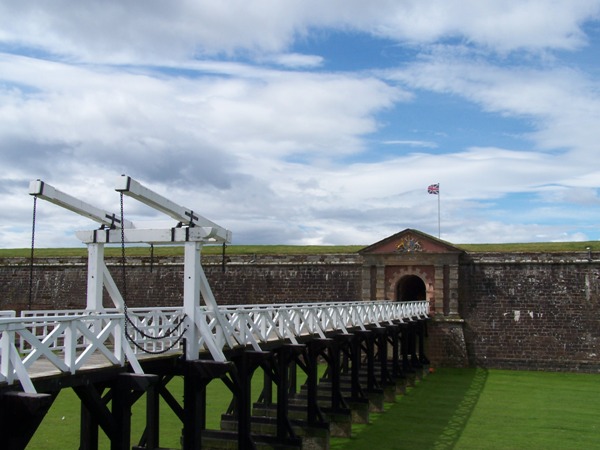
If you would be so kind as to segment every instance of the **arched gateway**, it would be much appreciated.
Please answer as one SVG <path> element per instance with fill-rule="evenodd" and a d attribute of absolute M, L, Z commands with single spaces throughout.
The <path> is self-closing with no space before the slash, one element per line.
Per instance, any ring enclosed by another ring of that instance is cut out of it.
<path fill-rule="evenodd" d="M 413 275 L 405 275 L 398 283 L 396 293 L 397 291 L 396 300 L 399 301 L 415 301 L 427 299 L 425 284 L 419 276 Z"/>
<path fill-rule="evenodd" d="M 446 242 L 414 229 L 406 230 L 384 239 L 361 250 L 360 253 L 363 257 L 363 300 L 391 300 L 402 301 L 427 299 L 430 305 L 430 311 L 439 317 L 458 318 L 458 286 L 459 260 L 464 251 Z"/>
<path fill-rule="evenodd" d="M 407 229 L 369 246 L 359 252 L 363 258 L 362 275 L 362 300 L 382 300 L 397 301 L 428 300 L 431 321 L 428 327 L 428 336 L 425 346 L 428 357 L 437 364 L 459 366 L 468 364 L 468 358 L 464 335 L 464 322 L 459 313 L 459 263 L 465 252 L 446 242 L 414 229 Z"/>

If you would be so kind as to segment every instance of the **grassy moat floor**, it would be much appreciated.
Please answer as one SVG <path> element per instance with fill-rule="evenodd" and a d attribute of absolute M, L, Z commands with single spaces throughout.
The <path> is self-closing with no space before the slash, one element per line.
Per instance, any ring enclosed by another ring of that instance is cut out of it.
<path fill-rule="evenodd" d="M 406 395 L 397 397 L 395 403 L 387 403 L 385 412 L 372 415 L 369 425 L 353 425 L 353 437 L 349 439 L 331 438 L 331 450 L 374 449 L 449 449 L 462 450 L 513 449 L 542 450 L 589 449 L 600 448 L 600 374 L 586 374 L 474 369 L 438 369 L 407 391 Z M 46 450 L 78 448 L 79 424 L 79 403 L 74 393 L 70 389 L 62 391 L 27 449 Z M 221 382 L 215 381 L 209 385 L 208 399 L 210 411 L 207 420 L 207 428 L 218 429 L 219 414 L 225 411 L 231 396 Z M 161 422 L 161 447 L 179 448 L 181 424 L 167 407 L 163 404 Z M 140 437 L 145 404 L 141 401 L 135 405 L 133 417 L 133 436 Z M 176 379 L 168 386 L 176 398 L 181 399 L 181 379 Z M 101 436 L 100 449 L 109 449 L 109 444 L 105 437 Z M 253 382 L 257 395 L 260 382 Z"/>
<path fill-rule="evenodd" d="M 441 369 L 426 378 L 391 405 L 386 412 L 373 417 L 369 425 L 355 426 L 353 439 L 334 439 L 331 448 L 348 450 L 371 448 L 400 449 L 453 449 L 457 450 L 518 449 L 540 450 L 559 449 L 587 449 L 600 448 L 600 374 L 586 374 L 470 369 Z"/>

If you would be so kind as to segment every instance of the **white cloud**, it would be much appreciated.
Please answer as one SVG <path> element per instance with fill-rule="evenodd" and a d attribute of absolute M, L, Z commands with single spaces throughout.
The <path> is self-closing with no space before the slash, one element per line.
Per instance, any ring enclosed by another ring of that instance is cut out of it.
<path fill-rule="evenodd" d="M 588 157 L 596 154 L 596 144 L 600 139 L 600 129 L 593 124 L 600 122 L 600 84 L 577 70 L 558 66 L 538 68 L 520 67 L 502 67 L 486 62 L 475 62 L 462 56 L 438 58 L 435 54 L 404 69 L 394 71 L 390 76 L 408 86 L 462 97 L 479 105 L 483 110 L 505 116 L 529 120 L 533 129 L 529 136 L 537 145 L 537 149 L 552 150 L 566 150 Z"/>
<path fill-rule="evenodd" d="M 308 55 L 296 53 L 287 53 L 283 54 L 272 55 L 261 59 L 267 62 L 272 62 L 281 66 L 291 68 L 315 68 L 321 66 L 324 60 L 323 57 L 316 55 Z"/>
<path fill-rule="evenodd" d="M 565 3 L 548 0 L 412 0 L 401 2 L 386 0 L 374 2 L 340 0 L 328 2 L 301 0 L 282 2 L 275 0 L 228 0 L 217 2 L 206 0 L 188 0 L 174 4 L 156 0 L 147 0 L 143 2 L 113 0 L 85 2 L 58 0 L 50 4 L 42 0 L 17 1 L 9 0 L 0 4 L 0 40 L 11 45 L 42 49 L 50 53 L 92 61 L 134 62 L 167 57 L 180 59 L 199 54 L 244 51 L 255 53 L 276 53 L 285 50 L 295 38 L 306 36 L 315 28 L 329 27 L 376 34 L 402 42 L 431 43 L 451 36 L 473 44 L 502 51 L 554 48 L 573 49 L 586 42 L 580 27 L 585 21 L 598 16 L 600 5 L 597 0 L 573 0 Z"/>
<path fill-rule="evenodd" d="M 385 145 L 390 145 L 407 146 L 412 147 L 433 148 L 437 148 L 438 146 L 436 143 L 428 141 L 408 140 L 389 140 L 381 142 Z"/>
<path fill-rule="evenodd" d="M 4 55 L 0 63 L 7 87 L 0 90 L 0 140 L 9 176 L 26 185 L 29 179 L 42 178 L 53 184 L 63 182 L 72 194 L 80 193 L 82 199 L 101 200 L 87 180 L 98 177 L 105 182 L 107 203 L 112 189 L 110 182 L 116 174 L 124 173 L 154 184 L 159 191 L 167 191 L 189 204 L 189 189 L 199 191 L 194 203 L 214 206 L 213 211 L 227 210 L 234 217 L 241 215 L 256 220 L 262 215 L 280 215 L 288 201 L 277 184 L 286 185 L 291 174 L 285 171 L 312 170 L 302 163 L 285 167 L 284 159 L 295 158 L 325 164 L 342 156 L 360 152 L 364 146 L 360 136 L 377 130 L 376 112 L 390 107 L 404 94 L 376 78 L 349 74 L 318 74 L 256 70 L 248 66 L 220 64 L 225 74 L 216 73 L 217 66 L 212 65 L 209 75 L 199 70 L 187 77 L 164 75 L 161 70 L 127 71 L 65 64 Z M 47 71 L 51 76 L 36 78 L 33 74 Z M 16 242 L 2 238 L 4 246 Z M 232 205 L 231 211 L 223 207 L 223 202 Z"/>
<path fill-rule="evenodd" d="M 585 24 L 598 18 L 600 1 L 509 0 L 349 1 L 185 1 L 174 4 L 157 1 L 54 2 L 9 0 L 0 4 L 0 66 L 0 156 L 4 170 L 0 183 L 5 221 L 15 224 L 0 227 L 0 246 L 28 246 L 30 214 L 26 182 L 38 176 L 72 194 L 113 211 L 117 202 L 112 184 L 114 176 L 124 172 L 234 231 L 235 243 L 370 243 L 410 226 L 436 235 L 437 199 L 426 194 L 426 185 L 440 181 L 444 203 L 442 237 L 464 242 L 546 239 L 581 239 L 587 231 L 565 228 L 568 212 L 535 205 L 530 214 L 515 213 L 519 224 L 495 219 L 506 197 L 524 192 L 540 194 L 541 202 L 595 204 L 598 169 L 595 164 L 600 104 L 599 86 L 594 74 L 568 66 L 548 51 L 586 48 Z M 498 118 L 509 117 L 525 122 L 531 130 L 518 148 L 471 141 L 463 146 L 446 147 L 440 143 L 449 136 L 440 123 L 438 142 L 415 132 L 406 140 L 407 130 L 382 117 L 400 104 L 410 103 L 419 109 L 421 92 L 461 99 Z M 383 37 L 397 44 L 401 57 L 396 70 L 324 71 L 336 55 L 294 51 L 294 42 L 326 43 L 329 32 Z M 69 229 L 93 226 L 50 204 L 41 211 L 40 245 L 76 245 Z M 133 220 L 156 219 L 148 209 L 128 201 L 127 210 Z M 378 157 L 379 145 L 399 147 L 392 156 Z M 535 216 L 562 219 L 562 224 L 535 223 Z"/>

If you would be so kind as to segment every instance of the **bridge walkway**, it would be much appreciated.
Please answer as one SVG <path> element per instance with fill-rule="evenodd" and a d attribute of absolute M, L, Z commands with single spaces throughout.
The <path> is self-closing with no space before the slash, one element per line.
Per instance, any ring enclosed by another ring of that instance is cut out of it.
<path fill-rule="evenodd" d="M 233 430 L 221 433 L 237 440 L 239 448 L 255 448 L 258 442 L 251 410 L 248 381 L 259 367 L 269 382 L 278 389 L 277 404 L 266 393 L 262 401 L 282 410 L 271 420 L 275 435 L 266 448 L 275 448 L 283 442 L 302 447 L 301 441 L 291 424 L 289 414 L 293 409 L 287 394 L 293 380 L 288 379 L 290 364 L 312 374 L 308 378 L 312 383 L 304 409 L 305 423 L 336 430 L 336 414 L 346 417 L 344 432 L 348 432 L 348 401 L 358 405 L 368 391 L 372 399 L 379 388 L 413 364 L 425 361 L 423 346 L 428 309 L 427 302 L 350 302 L 274 305 L 248 305 L 219 307 L 218 314 L 227 321 L 216 321 L 216 312 L 199 306 L 194 317 L 200 324 L 189 320 L 182 308 L 129 308 L 127 314 L 117 310 L 26 311 L 19 317 L 5 311 L 0 318 L 0 414 L 6 436 L 12 436 L 7 448 L 24 449 L 61 388 L 73 387 L 82 403 L 81 448 L 97 448 L 97 433 L 100 428 L 109 436 L 112 448 L 130 448 L 130 408 L 143 395 L 152 403 L 160 397 L 169 398 L 169 393 L 160 385 L 175 375 L 183 375 L 185 386 L 184 405 L 170 404 L 182 419 L 184 448 L 204 448 L 211 434 L 202 424 L 206 408 L 205 387 L 214 378 L 225 380 L 237 404 L 228 417 L 236 422 Z M 328 361 L 330 407 L 319 406 L 315 375 L 317 360 Z M 185 334 L 190 325 L 202 328 L 197 358 L 187 358 Z M 147 432 L 136 448 L 158 448 L 159 429 L 151 423 L 157 412 L 148 412 Z M 340 382 L 345 372 L 351 385 L 345 403 Z M 210 351 L 216 347 L 227 359 L 216 361 Z M 111 410 L 105 403 L 116 395 L 124 397 L 124 403 L 114 401 Z M 387 356 L 387 347 L 394 348 L 391 358 Z M 24 430 L 22 423 L 31 424 Z"/>

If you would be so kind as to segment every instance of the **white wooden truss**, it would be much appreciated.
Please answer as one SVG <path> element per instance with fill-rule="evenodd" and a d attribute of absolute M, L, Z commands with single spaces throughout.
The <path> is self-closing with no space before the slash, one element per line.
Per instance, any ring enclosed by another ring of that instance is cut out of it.
<path fill-rule="evenodd" d="M 164 213 L 178 221 L 177 225 L 169 229 L 139 229 L 118 215 L 102 210 L 61 192 L 40 180 L 30 183 L 30 193 L 101 223 L 101 229 L 75 232 L 88 248 L 87 304 L 85 309 L 60 311 L 23 311 L 20 317 L 15 317 L 14 311 L 0 311 L 0 383 L 20 382 L 24 391 L 35 392 L 31 371 L 41 364 L 52 373 L 72 373 L 96 365 L 124 365 L 129 363 L 135 372 L 143 373 L 138 359 L 156 351 L 182 352 L 181 339 L 186 338 L 185 358 L 196 360 L 201 352 L 209 352 L 215 361 L 226 362 L 225 351 L 241 346 L 261 350 L 261 344 L 276 341 L 297 343 L 299 337 L 314 335 L 322 338 L 332 332 L 347 333 L 352 330 L 426 318 L 428 314 L 428 301 L 398 303 L 385 301 L 371 302 L 354 301 L 348 302 L 218 306 L 201 265 L 202 245 L 230 243 L 230 232 L 187 208 L 182 207 L 140 185 L 137 181 L 123 175 L 117 180 L 116 190 Z M 184 246 L 184 295 L 182 307 L 166 308 L 128 308 L 105 263 L 104 245 L 125 243 L 176 244 Z M 103 289 L 107 290 L 116 308 L 104 308 L 102 302 Z"/>

